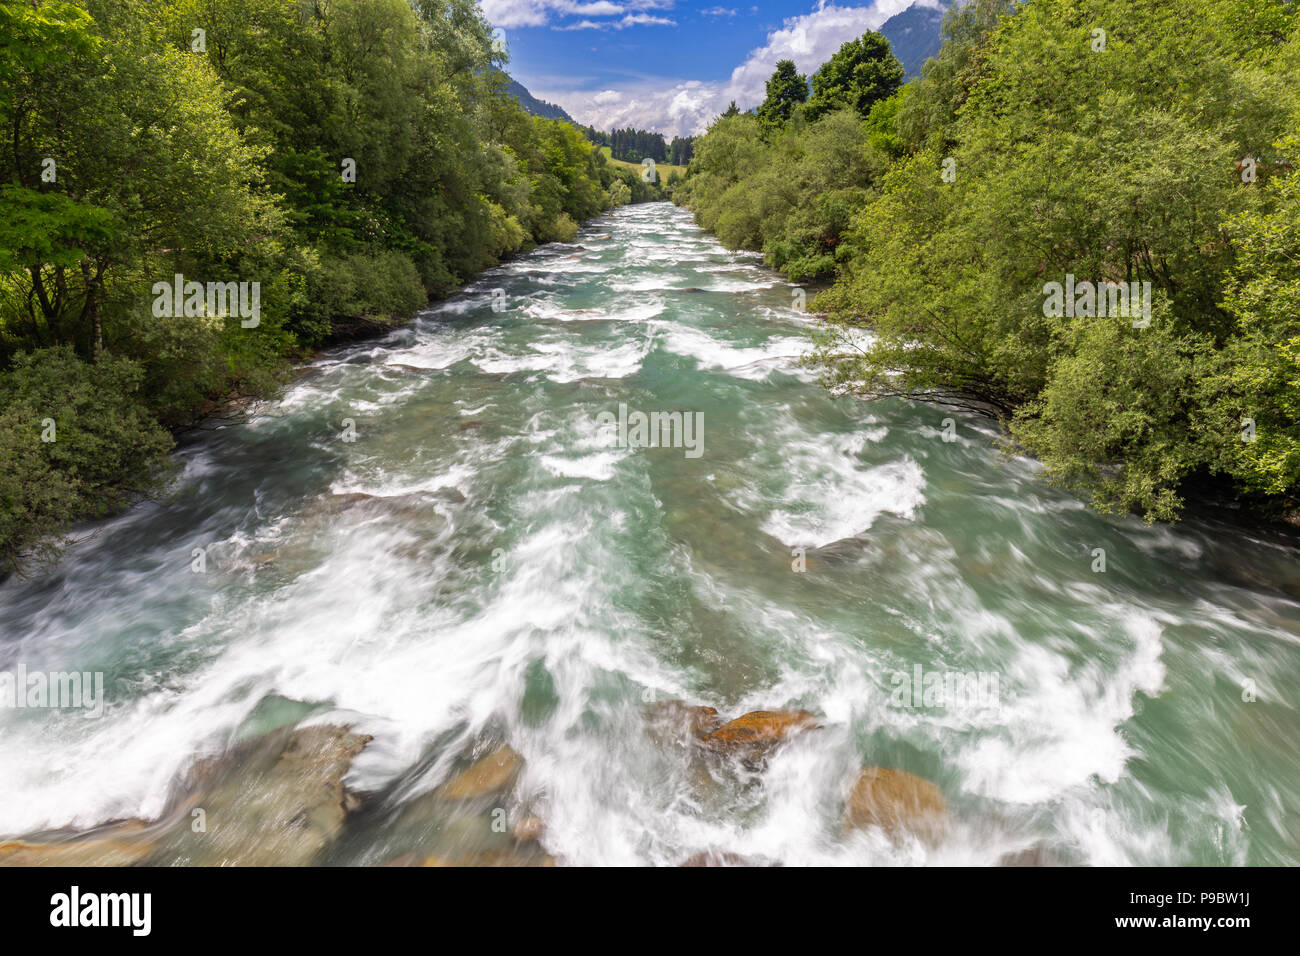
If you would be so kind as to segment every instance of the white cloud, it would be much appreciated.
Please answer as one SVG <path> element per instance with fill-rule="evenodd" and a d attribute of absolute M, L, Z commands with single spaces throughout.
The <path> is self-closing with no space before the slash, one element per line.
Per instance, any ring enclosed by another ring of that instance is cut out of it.
<path fill-rule="evenodd" d="M 760 104 L 765 94 L 765 84 L 780 59 L 792 59 L 800 73 L 812 73 L 845 42 L 881 25 L 916 2 L 929 6 L 929 0 L 878 0 L 864 7 L 837 6 L 822 0 L 811 13 L 785 20 L 780 28 L 769 33 L 763 46 L 754 49 L 723 84 L 689 80 L 638 80 L 618 88 L 596 91 L 555 89 L 531 92 L 543 99 L 561 104 L 577 121 L 607 130 L 628 125 L 662 131 L 668 136 L 697 134 L 734 99 L 742 111 Z"/>
<path fill-rule="evenodd" d="M 479 0 L 486 19 L 493 25 L 502 28 L 553 25 L 557 29 L 571 30 L 582 29 L 618 29 L 638 25 L 676 25 L 673 21 L 634 12 L 639 11 L 671 8 L 676 0 L 628 0 L 622 3 L 615 3 L 610 0 Z M 605 21 L 588 19 L 594 17 L 617 17 L 621 15 L 622 19 Z M 568 17 L 582 17 L 587 19 L 558 25 Z"/>
<path fill-rule="evenodd" d="M 670 19 L 646 14 L 639 13 L 626 15 L 620 20 L 594 21 L 587 19 L 554 28 L 562 31 L 592 29 L 597 30 L 613 29 L 621 30 L 631 26 L 646 25 L 653 25 L 676 26 L 676 22 Z"/>
<path fill-rule="evenodd" d="M 689 134 L 702 128 L 727 105 L 718 108 L 719 87 L 692 80 L 667 83 L 643 82 L 617 90 L 607 89 L 595 93 L 588 91 L 548 91 L 544 94 L 533 90 L 534 95 L 553 102 L 559 102 L 580 122 L 605 130 L 630 126 L 660 130 L 669 136 Z"/>
<path fill-rule="evenodd" d="M 676 25 L 675 21 L 665 18 L 642 13 L 625 15 L 620 22 L 620 26 L 647 25 Z"/>
<path fill-rule="evenodd" d="M 737 15 L 737 10 L 720 6 L 716 6 L 700 11 L 702 15 L 713 17 L 733 17 Z"/>
<path fill-rule="evenodd" d="M 547 0 L 480 0 L 480 4 L 486 18 L 493 26 L 504 27 L 539 26 L 547 24 L 553 5 Z"/>

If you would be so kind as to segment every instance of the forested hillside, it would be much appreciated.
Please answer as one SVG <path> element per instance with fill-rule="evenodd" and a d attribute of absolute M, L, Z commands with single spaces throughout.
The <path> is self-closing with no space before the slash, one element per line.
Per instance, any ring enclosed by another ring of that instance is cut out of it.
<path fill-rule="evenodd" d="M 625 129 L 615 129 L 609 134 L 612 158 L 638 164 L 642 159 L 649 158 L 662 163 L 668 159 L 668 147 L 663 134 L 647 130 L 635 129 L 630 127 Z"/>
<path fill-rule="evenodd" d="M 561 120 L 577 125 L 570 115 L 560 106 L 537 98 L 519 82 L 507 76 L 506 81 L 507 90 L 529 114 L 546 118 Z"/>
<path fill-rule="evenodd" d="M 1295 4 L 1269 0 L 974 0 L 945 17 L 945 44 L 916 80 L 901 86 L 902 68 L 877 34 L 851 41 L 812 77 L 811 97 L 790 62 L 777 69 L 758 115 L 723 115 L 698 142 L 689 175 L 673 196 L 730 247 L 757 250 L 794 280 L 833 279 L 814 307 L 827 314 L 815 361 L 830 388 L 853 395 L 914 397 L 993 408 L 1004 418 L 1015 446 L 1040 458 L 1050 479 L 1082 493 L 1098 508 L 1162 520 L 1177 517 L 1192 484 L 1236 497 L 1262 513 L 1294 512 L 1300 487 L 1300 33 Z"/>
<path fill-rule="evenodd" d="M 57 533 L 72 520 L 117 509 L 164 480 L 171 427 L 185 423 L 234 390 L 263 394 L 276 386 L 290 360 L 338 335 L 391 325 L 511 253 L 548 241 L 572 239 L 580 221 L 616 204 L 658 195 L 632 171 L 617 170 L 569 124 L 529 116 L 500 87 L 487 26 L 473 0 L 315 0 L 0 0 L 0 121 L 4 129 L 0 189 L 0 574 L 58 552 Z"/>

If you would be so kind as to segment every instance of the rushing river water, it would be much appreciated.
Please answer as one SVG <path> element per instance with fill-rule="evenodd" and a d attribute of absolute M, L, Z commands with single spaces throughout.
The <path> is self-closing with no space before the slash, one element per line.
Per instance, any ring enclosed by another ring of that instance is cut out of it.
<path fill-rule="evenodd" d="M 920 404 L 831 399 L 798 364 L 812 320 L 792 309 L 792 290 L 751 255 L 728 253 L 670 204 L 631 206 L 587 225 L 572 245 L 550 245 L 505 266 L 388 337 L 334 352 L 309 366 L 279 400 L 255 407 L 247 420 L 187 438 L 175 491 L 92 529 L 51 577 L 0 587 L 0 669 L 103 671 L 108 702 L 97 720 L 71 710 L 0 710 L 0 836 L 160 814 L 193 759 L 293 722 L 347 725 L 373 737 L 346 777 L 363 802 L 317 861 L 362 864 L 500 845 L 488 808 L 430 810 L 429 793 L 489 744 L 506 742 L 525 759 L 512 801 L 542 819 L 545 851 L 566 864 L 674 864 L 709 848 L 782 864 L 996 863 L 1005 854 L 1039 846 L 1055 862 L 1102 864 L 1300 864 L 1300 575 L 1294 553 L 1234 529 L 1191 522 L 1171 528 L 1103 518 L 1037 480 L 1032 461 L 999 458 L 990 422 Z M 675 699 L 717 707 L 723 716 L 801 706 L 823 724 L 780 747 L 759 772 L 706 766 L 645 731 L 646 703 Z M 904 769 L 939 786 L 951 823 L 937 843 L 844 828 L 844 799 L 863 766 Z M 702 449 L 619 447 L 598 415 L 633 411 L 702 413 Z M 997 691 L 974 700 L 899 700 L 898 674 L 910 682 L 920 674 L 994 675 Z"/>

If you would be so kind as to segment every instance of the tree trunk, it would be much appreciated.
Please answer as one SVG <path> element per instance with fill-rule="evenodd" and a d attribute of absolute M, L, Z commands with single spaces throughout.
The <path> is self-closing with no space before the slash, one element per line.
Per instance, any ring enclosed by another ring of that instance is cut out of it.
<path fill-rule="evenodd" d="M 83 309 L 82 321 L 89 319 L 92 330 L 92 358 L 97 360 L 103 351 L 102 321 L 100 311 L 100 302 L 102 287 L 102 267 L 97 267 L 92 277 L 89 260 L 82 260 L 81 267 L 86 289 L 86 299 Z"/>
<path fill-rule="evenodd" d="M 94 343 L 94 356 L 97 361 L 103 350 L 102 325 L 98 299 L 97 295 L 92 305 L 92 312 Z"/>

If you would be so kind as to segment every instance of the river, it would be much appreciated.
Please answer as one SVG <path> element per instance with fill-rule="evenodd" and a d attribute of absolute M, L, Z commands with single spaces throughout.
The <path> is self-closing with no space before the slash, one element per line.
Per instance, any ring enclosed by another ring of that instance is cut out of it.
<path fill-rule="evenodd" d="M 254 406 L 246 420 L 193 433 L 176 452 L 181 474 L 169 495 L 86 529 L 53 575 L 0 586 L 0 669 L 103 672 L 107 702 L 97 720 L 73 710 L 0 709 L 0 836 L 159 815 L 192 760 L 295 722 L 346 725 L 373 737 L 346 777 L 364 804 L 318 861 L 365 864 L 500 844 L 487 808 L 428 811 L 430 792 L 484 748 L 507 742 L 524 760 L 512 800 L 543 821 L 545 851 L 561 864 L 674 864 L 710 848 L 757 861 L 797 864 L 988 864 L 1037 847 L 1052 862 L 1087 864 L 1300 864 L 1300 571 L 1293 551 L 1243 531 L 1201 521 L 1160 528 L 1102 516 L 1038 479 L 1033 461 L 999 456 L 992 422 L 918 403 L 831 398 L 797 362 L 813 320 L 792 307 L 792 288 L 751 254 L 727 252 L 680 209 L 664 203 L 626 207 L 586 225 L 573 244 L 550 244 L 503 266 L 387 337 L 332 351 L 301 371 L 279 399 Z M 787 741 L 758 771 L 700 760 L 645 731 L 645 708 L 672 699 L 716 707 L 723 717 L 796 706 L 816 713 L 821 726 Z M 845 827 L 844 798 L 863 766 L 903 769 L 938 786 L 950 821 L 940 840 Z M 621 446 L 599 415 L 627 411 L 699 413 L 698 448 Z M 980 699 L 900 700 L 900 688 L 931 675 L 992 675 Z"/>

